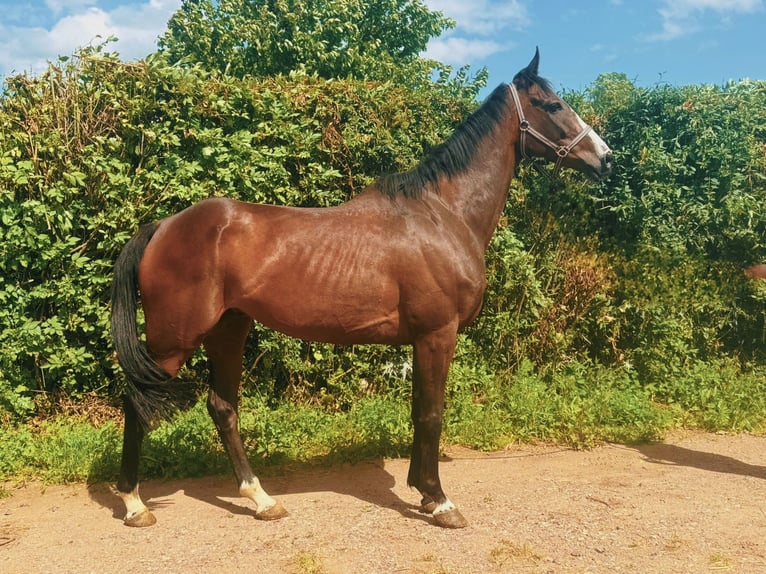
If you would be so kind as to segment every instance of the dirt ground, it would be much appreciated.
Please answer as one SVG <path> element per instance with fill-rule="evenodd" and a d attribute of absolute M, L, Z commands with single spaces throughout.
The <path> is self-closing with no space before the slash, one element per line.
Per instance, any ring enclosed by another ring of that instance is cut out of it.
<path fill-rule="evenodd" d="M 265 572 L 306 574 L 361 573 L 445 574 L 510 572 L 597 573 L 766 572 L 766 437 L 680 433 L 659 444 L 634 446 L 606 445 L 584 452 L 548 446 L 515 446 L 503 452 L 488 454 L 451 448 L 440 466 L 443 485 L 471 525 L 459 531 L 440 530 L 416 510 L 420 497 L 406 486 L 407 460 L 385 460 L 263 476 L 262 483 L 291 513 L 277 523 L 256 521 L 246 501 L 238 497 L 233 476 L 174 481 L 145 481 L 141 492 L 159 522 L 151 528 L 135 529 L 122 525 L 122 504 L 106 484 L 61 486 L 5 485 L 13 496 L 0 500 L 0 573 L 112 573 Z"/>

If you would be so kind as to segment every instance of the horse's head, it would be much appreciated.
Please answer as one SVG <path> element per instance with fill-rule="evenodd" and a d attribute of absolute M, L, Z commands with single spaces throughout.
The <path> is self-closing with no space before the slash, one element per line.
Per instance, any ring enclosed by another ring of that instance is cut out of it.
<path fill-rule="evenodd" d="M 519 142 L 520 152 L 523 157 L 543 157 L 555 163 L 554 176 L 562 166 L 573 168 L 597 180 L 604 178 L 610 173 L 612 166 L 612 152 L 606 144 L 577 114 L 570 106 L 556 95 L 549 83 L 538 75 L 539 51 L 537 50 L 530 64 L 515 76 L 510 87 L 519 117 L 521 136 Z"/>

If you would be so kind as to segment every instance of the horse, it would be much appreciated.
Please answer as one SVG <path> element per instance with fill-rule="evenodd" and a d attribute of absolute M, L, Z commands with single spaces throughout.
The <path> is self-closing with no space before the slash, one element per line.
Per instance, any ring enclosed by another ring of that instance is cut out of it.
<path fill-rule="evenodd" d="M 253 501 L 255 518 L 275 521 L 288 513 L 282 505 L 266 493 L 251 468 L 238 429 L 238 399 L 245 341 L 254 321 L 299 339 L 343 345 L 371 343 L 413 346 L 411 416 L 414 431 L 407 484 L 421 493 L 421 509 L 438 527 L 463 528 L 468 523 L 441 487 L 438 464 L 446 381 L 458 336 L 479 314 L 486 286 L 485 252 L 503 211 L 509 185 L 522 158 L 533 157 L 555 162 L 554 173 L 567 166 L 600 181 L 613 167 L 610 147 L 553 91 L 550 83 L 538 75 L 539 49 L 529 64 L 508 84 L 502 82 L 460 126 L 410 171 L 382 176 L 344 204 L 321 208 L 303 208 L 241 202 L 226 198 L 208 198 L 164 219 L 141 226 L 124 247 L 115 264 L 112 287 L 111 331 L 116 353 L 126 379 L 123 446 L 117 492 L 126 506 L 125 525 L 143 527 L 157 521 L 139 496 L 138 464 L 143 437 L 160 421 L 172 415 L 188 397 L 176 377 L 184 362 L 202 345 L 210 367 L 207 408 L 233 466 L 241 495 Z M 137 320 L 139 293 L 145 319 L 145 343 L 139 339 Z"/>
<path fill-rule="evenodd" d="M 762 264 L 755 264 L 745 269 L 744 273 L 747 277 L 755 279 L 766 279 L 766 264 L 760 263 Z"/>

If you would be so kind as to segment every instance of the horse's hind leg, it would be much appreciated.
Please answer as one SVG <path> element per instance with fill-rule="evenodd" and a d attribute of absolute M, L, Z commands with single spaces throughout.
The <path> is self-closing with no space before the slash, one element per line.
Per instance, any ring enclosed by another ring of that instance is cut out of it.
<path fill-rule="evenodd" d="M 120 473 L 117 485 L 118 492 L 126 507 L 126 515 L 123 522 L 129 526 L 141 527 L 154 525 L 156 521 L 154 516 L 143 503 L 138 492 L 138 471 L 140 451 L 144 435 L 144 431 L 141 426 L 130 398 L 124 397 L 124 413 L 125 417 L 124 426 L 122 455 Z"/>
<path fill-rule="evenodd" d="M 245 339 L 252 325 L 252 319 L 240 312 L 231 310 L 225 313 L 214 329 L 203 341 L 210 364 L 210 387 L 207 405 L 208 411 L 215 424 L 221 439 L 233 464 L 241 495 L 251 499 L 256 507 L 256 517 L 265 520 L 279 519 L 287 514 L 284 508 L 264 491 L 251 468 L 238 429 L 238 398 Z"/>

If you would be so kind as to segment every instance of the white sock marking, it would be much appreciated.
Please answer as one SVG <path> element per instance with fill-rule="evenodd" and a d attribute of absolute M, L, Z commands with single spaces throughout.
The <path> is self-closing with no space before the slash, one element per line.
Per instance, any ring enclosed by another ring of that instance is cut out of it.
<path fill-rule="evenodd" d="M 436 515 L 456 509 L 456 506 L 447 498 L 444 502 L 438 505 L 434 510 L 432 514 Z"/>
<path fill-rule="evenodd" d="M 251 481 L 243 481 L 239 489 L 241 495 L 252 500 L 256 506 L 256 512 L 262 512 L 271 508 L 276 505 L 276 500 L 270 497 L 261 486 L 258 479 L 255 478 Z"/>
<path fill-rule="evenodd" d="M 122 499 L 126 507 L 126 513 L 125 520 L 129 519 L 149 509 L 147 508 L 141 499 L 138 490 L 139 490 L 138 485 L 129 493 L 118 492 L 118 494 Z"/>

